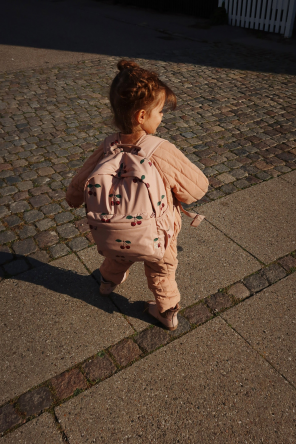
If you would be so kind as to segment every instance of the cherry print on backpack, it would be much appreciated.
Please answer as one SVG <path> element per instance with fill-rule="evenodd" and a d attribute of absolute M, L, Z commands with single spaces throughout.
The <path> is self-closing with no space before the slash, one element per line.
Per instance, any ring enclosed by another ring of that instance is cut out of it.
<path fill-rule="evenodd" d="M 120 244 L 120 249 L 130 249 L 131 246 L 128 244 L 131 244 L 131 241 L 126 240 L 128 241 L 126 241 L 118 239 L 116 239 L 116 242 L 121 243 L 123 244 L 121 246 Z"/>
<path fill-rule="evenodd" d="M 129 215 L 125 218 L 128 219 L 133 219 L 135 220 L 131 222 L 131 226 L 141 225 L 142 223 L 141 219 L 142 220 L 143 219 L 142 216 L 133 216 Z"/>
<path fill-rule="evenodd" d="M 138 141 L 137 146 L 125 146 L 120 143 L 119 135 L 115 134 L 105 139 L 104 146 L 105 157 L 100 161 L 91 173 L 85 185 L 85 201 L 87 205 L 87 218 L 94 240 L 103 256 L 110 258 L 118 258 L 119 250 L 124 252 L 124 261 L 158 261 L 163 258 L 164 253 L 170 242 L 166 232 L 174 224 L 174 215 L 169 208 L 164 184 L 158 170 L 150 159 L 154 152 L 163 140 L 153 136 L 145 135 Z M 95 195 L 87 193 L 95 190 L 101 190 Z M 96 189 L 95 184 L 101 185 Z"/>
<path fill-rule="evenodd" d="M 111 206 L 118 205 L 120 204 L 120 200 L 122 196 L 119 194 L 109 194 L 109 198 L 111 198 Z"/>
<path fill-rule="evenodd" d="M 101 185 L 99 184 L 88 184 L 88 186 L 87 186 L 89 190 L 88 193 L 90 195 L 97 196 L 96 190 L 94 189 L 99 188 L 101 188 Z"/>
<path fill-rule="evenodd" d="M 150 186 L 150 184 L 148 183 L 144 183 L 144 179 L 145 179 L 145 175 L 142 175 L 140 179 L 136 177 L 133 180 L 134 183 L 142 183 L 146 184 L 145 185 L 148 189 Z"/>
<path fill-rule="evenodd" d="M 160 248 L 160 245 L 159 240 L 160 239 L 156 238 L 154 240 L 154 245 L 155 249 L 158 248 Z"/>
<path fill-rule="evenodd" d="M 172 238 L 171 237 L 173 233 L 173 231 L 171 227 L 167 227 L 169 228 L 165 230 L 167 234 L 168 238 Z"/>
<path fill-rule="evenodd" d="M 109 215 L 106 213 L 101 213 L 100 219 L 101 217 L 100 221 L 104 223 L 110 223 L 111 221 L 111 219 L 113 215 Z"/>
<path fill-rule="evenodd" d="M 151 161 L 146 159 L 147 158 L 143 158 L 140 162 L 140 164 L 142 164 L 146 161 L 148 161 L 149 166 L 151 167 L 152 166 L 152 162 Z"/>
<path fill-rule="evenodd" d="M 123 173 L 127 173 L 126 169 L 126 165 L 123 164 L 125 163 L 121 163 L 119 169 L 118 173 L 117 174 L 117 175 L 120 179 Z"/>
<path fill-rule="evenodd" d="M 161 198 L 161 200 L 157 202 L 157 206 L 162 206 L 159 208 L 161 208 L 165 207 L 165 203 L 161 201 L 165 198 L 165 195 L 162 195 Z"/>

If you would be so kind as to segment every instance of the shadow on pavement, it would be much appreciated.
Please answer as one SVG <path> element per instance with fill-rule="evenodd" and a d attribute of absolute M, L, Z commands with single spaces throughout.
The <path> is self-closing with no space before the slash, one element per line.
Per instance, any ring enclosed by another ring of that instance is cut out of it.
<path fill-rule="evenodd" d="M 25 0 L 4 0 L 1 4 L 0 27 L 0 44 L 5 45 L 18 46 L 26 48 L 43 48 L 52 50 L 105 55 L 130 58 L 137 57 L 174 62 L 193 63 L 208 66 L 256 71 L 296 74 L 296 58 L 284 52 L 272 52 L 274 42 L 266 42 L 266 48 L 260 47 L 260 39 L 256 49 L 256 39 L 253 37 L 253 49 L 237 43 L 232 43 L 223 39 L 223 35 L 233 33 L 237 37 L 246 35 L 242 29 L 225 26 L 218 31 L 214 26 L 208 31 L 210 40 L 201 40 L 190 38 L 194 33 L 193 26 L 187 24 L 192 18 L 180 17 L 180 29 L 185 29 L 189 38 L 171 34 L 174 30 L 174 21 L 171 16 L 109 4 L 92 0 Z M 206 34 L 199 30 L 196 35 L 200 37 Z M 165 31 L 170 28 L 170 32 Z"/>
<path fill-rule="evenodd" d="M 16 261 L 29 262 L 34 268 L 10 277 L 13 279 L 39 286 L 61 295 L 67 295 L 73 298 L 78 299 L 110 314 L 117 312 L 121 313 L 126 316 L 135 318 L 152 324 L 155 320 L 144 312 L 144 301 L 136 301 L 130 302 L 126 297 L 114 291 L 109 297 L 100 295 L 98 281 L 91 275 L 85 275 L 74 271 L 48 264 L 27 256 L 18 255 Z M 2 264 L 11 259 L 11 254 L 4 252 L 0 252 L 0 258 Z M 98 269 L 93 273 L 98 276 Z M 34 289 L 34 294 L 38 295 Z M 39 297 L 42 298 L 41 292 Z"/>

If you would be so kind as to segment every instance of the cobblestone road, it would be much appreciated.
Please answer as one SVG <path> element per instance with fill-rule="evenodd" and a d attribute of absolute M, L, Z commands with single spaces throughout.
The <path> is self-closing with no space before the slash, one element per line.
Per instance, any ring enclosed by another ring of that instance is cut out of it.
<path fill-rule="evenodd" d="M 37 69 L 0 74 L 1 95 L 0 106 L 0 233 L 1 257 L 0 280 L 91 245 L 93 241 L 84 217 L 84 208 L 70 209 L 65 200 L 65 191 L 74 174 L 105 136 L 113 131 L 107 97 L 109 84 L 115 73 L 117 57 L 99 56 L 97 60 L 45 69 Z M 178 110 L 166 114 L 158 135 L 171 141 L 210 178 L 210 190 L 202 202 L 208 202 L 295 169 L 296 149 L 296 94 L 295 61 L 269 55 L 248 51 L 248 58 L 243 50 L 229 56 L 225 68 L 221 68 L 221 47 L 200 44 L 200 53 L 175 55 L 163 61 L 159 60 L 137 59 L 141 65 L 155 69 L 178 95 Z M 277 70 L 281 63 L 289 74 L 269 73 L 269 69 Z M 210 56 L 208 66 L 199 63 L 202 54 Z M 254 63 L 253 71 L 243 70 L 251 65 L 252 56 L 258 65 L 258 72 Z"/>

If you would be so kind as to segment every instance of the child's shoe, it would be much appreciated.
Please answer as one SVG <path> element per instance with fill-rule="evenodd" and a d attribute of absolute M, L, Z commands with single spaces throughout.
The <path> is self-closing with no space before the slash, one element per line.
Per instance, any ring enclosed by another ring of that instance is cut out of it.
<path fill-rule="evenodd" d="M 180 309 L 180 307 L 178 303 L 177 304 L 174 308 L 169 309 L 162 313 L 160 313 L 158 309 L 155 301 L 148 301 L 146 302 L 145 303 L 145 310 L 147 310 L 150 315 L 151 315 L 162 323 L 167 329 L 171 331 L 176 330 L 178 326 L 178 322 L 177 315 Z"/>
<path fill-rule="evenodd" d="M 118 285 L 110 281 L 110 282 L 104 280 L 104 279 L 101 275 L 100 293 L 103 295 L 108 295 L 112 293 Z M 128 277 L 129 273 L 129 270 L 126 271 L 128 272 L 125 272 L 123 279 L 120 284 L 124 283 Z"/>

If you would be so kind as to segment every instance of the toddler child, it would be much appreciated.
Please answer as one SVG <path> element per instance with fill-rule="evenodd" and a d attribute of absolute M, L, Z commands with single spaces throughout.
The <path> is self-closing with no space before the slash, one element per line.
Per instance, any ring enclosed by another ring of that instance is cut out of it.
<path fill-rule="evenodd" d="M 177 314 L 179 310 L 180 295 L 175 278 L 175 274 L 177 266 L 177 237 L 181 227 L 180 202 L 190 204 L 202 198 L 208 190 L 208 180 L 198 167 L 192 163 L 170 142 L 163 140 L 151 157 L 150 160 L 156 168 L 164 183 L 169 208 L 172 213 L 175 207 L 174 231 L 170 243 L 166 249 L 162 259 L 155 262 L 144 261 L 145 271 L 149 288 L 153 293 L 156 300 L 146 302 L 146 308 L 150 314 L 156 318 L 168 329 L 173 330 L 177 328 Z M 172 90 L 154 73 L 144 69 L 134 62 L 121 60 L 118 64 L 119 73 L 115 76 L 110 89 L 110 101 L 114 117 L 114 122 L 120 131 L 113 139 L 119 138 L 121 144 L 127 144 L 123 151 L 131 151 L 131 147 L 136 145 L 155 132 L 162 121 L 164 104 L 172 109 L 176 108 L 176 97 Z M 87 178 L 104 157 L 104 142 L 98 149 L 93 153 L 73 179 L 69 186 L 66 196 L 68 204 L 72 207 L 79 207 L 84 201 L 84 189 Z M 131 262 L 106 257 L 100 269 L 101 277 L 100 293 L 107 295 L 111 293 L 117 285 L 122 283 L 127 279 Z"/>

